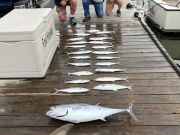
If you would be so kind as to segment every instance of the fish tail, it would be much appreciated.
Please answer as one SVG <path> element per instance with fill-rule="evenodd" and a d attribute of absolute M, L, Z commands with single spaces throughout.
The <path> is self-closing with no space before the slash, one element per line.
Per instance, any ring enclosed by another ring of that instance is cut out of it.
<path fill-rule="evenodd" d="M 135 91 L 132 89 L 132 86 L 130 86 L 127 88 L 131 91 Z"/>
<path fill-rule="evenodd" d="M 123 79 L 125 80 L 123 81 L 130 82 L 128 79 L 128 77 L 127 77 Z"/>
<path fill-rule="evenodd" d="M 56 87 L 54 90 L 55 90 L 54 94 L 58 93 L 60 90 L 59 91 Z"/>
<path fill-rule="evenodd" d="M 134 101 L 133 101 L 129 103 L 129 107 L 128 107 L 127 111 L 131 116 L 134 120 L 138 121 L 138 120 L 133 112 L 132 108 L 133 106 Z"/>

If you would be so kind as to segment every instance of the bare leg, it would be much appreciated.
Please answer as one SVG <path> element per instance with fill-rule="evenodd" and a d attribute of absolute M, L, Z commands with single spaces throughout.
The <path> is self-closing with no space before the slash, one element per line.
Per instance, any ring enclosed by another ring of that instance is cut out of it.
<path fill-rule="evenodd" d="M 123 5 L 123 1 L 121 0 L 116 0 L 115 2 L 118 6 L 119 11 Z"/>
<path fill-rule="evenodd" d="M 59 19 L 61 21 L 65 21 L 66 19 L 66 6 L 60 6 L 62 7 L 57 7 L 56 9 L 58 13 Z"/>
<path fill-rule="evenodd" d="M 106 3 L 106 15 L 109 16 L 111 14 L 115 4 L 115 0 L 107 0 Z"/>
<path fill-rule="evenodd" d="M 70 14 L 74 16 L 77 8 L 77 0 L 70 0 Z"/>

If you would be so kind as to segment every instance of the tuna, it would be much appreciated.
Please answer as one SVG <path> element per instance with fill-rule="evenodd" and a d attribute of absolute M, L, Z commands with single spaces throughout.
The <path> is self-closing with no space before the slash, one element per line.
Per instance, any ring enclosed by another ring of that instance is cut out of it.
<path fill-rule="evenodd" d="M 74 34 L 71 34 L 77 36 L 82 36 L 82 37 L 91 35 L 87 33 L 78 33 Z"/>
<path fill-rule="evenodd" d="M 98 32 L 94 33 L 96 34 L 110 34 L 115 32 L 113 31 L 100 31 Z"/>
<path fill-rule="evenodd" d="M 126 78 L 114 77 L 102 77 L 95 79 L 95 81 L 102 82 L 109 82 L 122 81 L 127 81 L 127 79 Z"/>
<path fill-rule="evenodd" d="M 107 44 L 112 45 L 112 43 L 103 41 L 91 41 L 87 43 L 94 44 L 102 44 L 100 45 L 104 44 Z"/>
<path fill-rule="evenodd" d="M 94 33 L 101 31 L 100 30 L 92 29 L 93 30 L 88 30 L 85 32 Z"/>
<path fill-rule="evenodd" d="M 90 80 L 81 79 L 77 79 L 77 80 L 66 81 L 65 83 L 78 84 L 82 84 L 90 82 Z"/>
<path fill-rule="evenodd" d="M 73 45 L 87 44 L 89 42 L 83 41 L 80 41 L 76 42 L 67 43 Z"/>
<path fill-rule="evenodd" d="M 103 72 L 107 73 L 118 72 L 125 72 L 126 71 L 125 67 L 124 69 L 115 69 L 103 68 L 99 68 L 94 70 L 97 72 Z"/>
<path fill-rule="evenodd" d="M 94 105 L 88 104 L 67 104 L 54 106 L 50 107 L 50 110 L 45 114 L 48 116 L 52 118 L 64 121 L 66 121 L 74 123 L 88 122 L 98 120 L 106 121 L 105 118 L 111 115 L 123 112 L 125 112 L 129 113 L 134 120 L 138 120 L 137 119 L 132 110 L 133 103 L 134 102 L 130 103 L 128 108 L 126 109 L 115 109 L 111 108 L 103 107 L 98 104 Z"/>
<path fill-rule="evenodd" d="M 68 55 L 75 54 L 88 54 L 92 52 L 91 50 L 88 50 L 84 51 L 80 51 L 68 53 Z"/>
<path fill-rule="evenodd" d="M 68 39 L 68 41 L 77 41 L 85 39 L 83 38 L 72 38 Z"/>
<path fill-rule="evenodd" d="M 76 59 L 90 59 L 90 56 L 82 55 L 78 56 L 74 56 L 69 58 Z"/>
<path fill-rule="evenodd" d="M 68 73 L 68 75 L 72 75 L 81 76 L 86 76 L 93 75 L 93 73 L 89 71 L 80 71 L 76 72 Z"/>
<path fill-rule="evenodd" d="M 120 64 L 118 62 L 114 63 L 116 62 L 101 62 L 94 64 L 97 66 L 110 66 Z"/>
<path fill-rule="evenodd" d="M 104 55 L 113 54 L 117 54 L 119 52 L 106 51 L 94 51 L 92 52 L 93 54 Z"/>
<path fill-rule="evenodd" d="M 102 45 L 100 46 L 99 44 L 98 46 L 94 46 L 91 48 L 96 49 L 103 49 L 112 48 L 114 46 L 110 45 L 112 46 L 106 45 Z"/>
<path fill-rule="evenodd" d="M 57 91 L 55 93 L 61 92 L 70 93 L 79 93 L 88 92 L 89 90 L 90 89 L 79 87 L 70 87 L 72 88 L 58 89 L 54 89 Z"/>
<path fill-rule="evenodd" d="M 117 59 L 121 59 L 119 57 L 109 56 L 97 56 L 97 59 L 100 60 L 106 60 Z"/>
<path fill-rule="evenodd" d="M 95 41 L 99 41 L 103 40 L 112 39 L 112 37 L 93 37 L 95 38 L 90 38 L 90 40 Z"/>
<path fill-rule="evenodd" d="M 92 64 L 90 63 L 69 63 L 66 65 L 70 65 L 79 67 L 90 66 Z"/>
<path fill-rule="evenodd" d="M 85 48 L 87 46 L 85 45 L 68 45 L 70 46 L 66 46 L 66 48 Z"/>

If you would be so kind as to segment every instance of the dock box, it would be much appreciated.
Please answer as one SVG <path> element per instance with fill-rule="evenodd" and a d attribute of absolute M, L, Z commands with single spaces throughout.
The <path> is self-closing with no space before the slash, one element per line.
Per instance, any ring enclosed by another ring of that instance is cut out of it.
<path fill-rule="evenodd" d="M 52 9 L 48 8 L 40 9 L 15 9 L 2 18 L 0 20 L 0 78 L 39 78 L 44 77 L 54 55 L 58 45 L 55 33 L 55 29 Z"/>
<path fill-rule="evenodd" d="M 177 8 L 176 5 L 169 5 L 163 1 L 161 0 L 149 0 L 149 5 L 147 17 L 151 21 L 159 27 L 159 29 L 160 29 L 165 32 L 180 32 L 180 9 L 177 5 Z"/>

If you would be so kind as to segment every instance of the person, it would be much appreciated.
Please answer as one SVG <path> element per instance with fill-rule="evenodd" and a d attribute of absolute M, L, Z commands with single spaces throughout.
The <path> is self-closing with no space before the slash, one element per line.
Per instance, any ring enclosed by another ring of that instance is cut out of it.
<path fill-rule="evenodd" d="M 121 8 L 123 4 L 123 1 L 121 0 L 107 0 L 106 3 L 106 15 L 109 16 L 111 14 L 115 4 L 119 7 L 118 8 L 116 12 L 117 17 L 120 17 L 121 15 Z"/>
<path fill-rule="evenodd" d="M 71 25 L 75 25 L 77 24 L 75 18 L 75 14 L 77 7 L 77 1 L 75 0 L 54 0 L 54 2 L 56 6 L 56 10 L 58 13 L 60 21 L 65 21 L 66 19 L 66 6 L 70 6 L 70 17 L 69 22 Z"/>
<path fill-rule="evenodd" d="M 83 22 L 89 21 L 91 18 L 90 11 L 89 10 L 89 6 L 90 4 L 94 5 L 95 10 L 97 17 L 102 18 L 103 16 L 103 0 L 82 0 L 84 12 L 84 17 Z"/>

